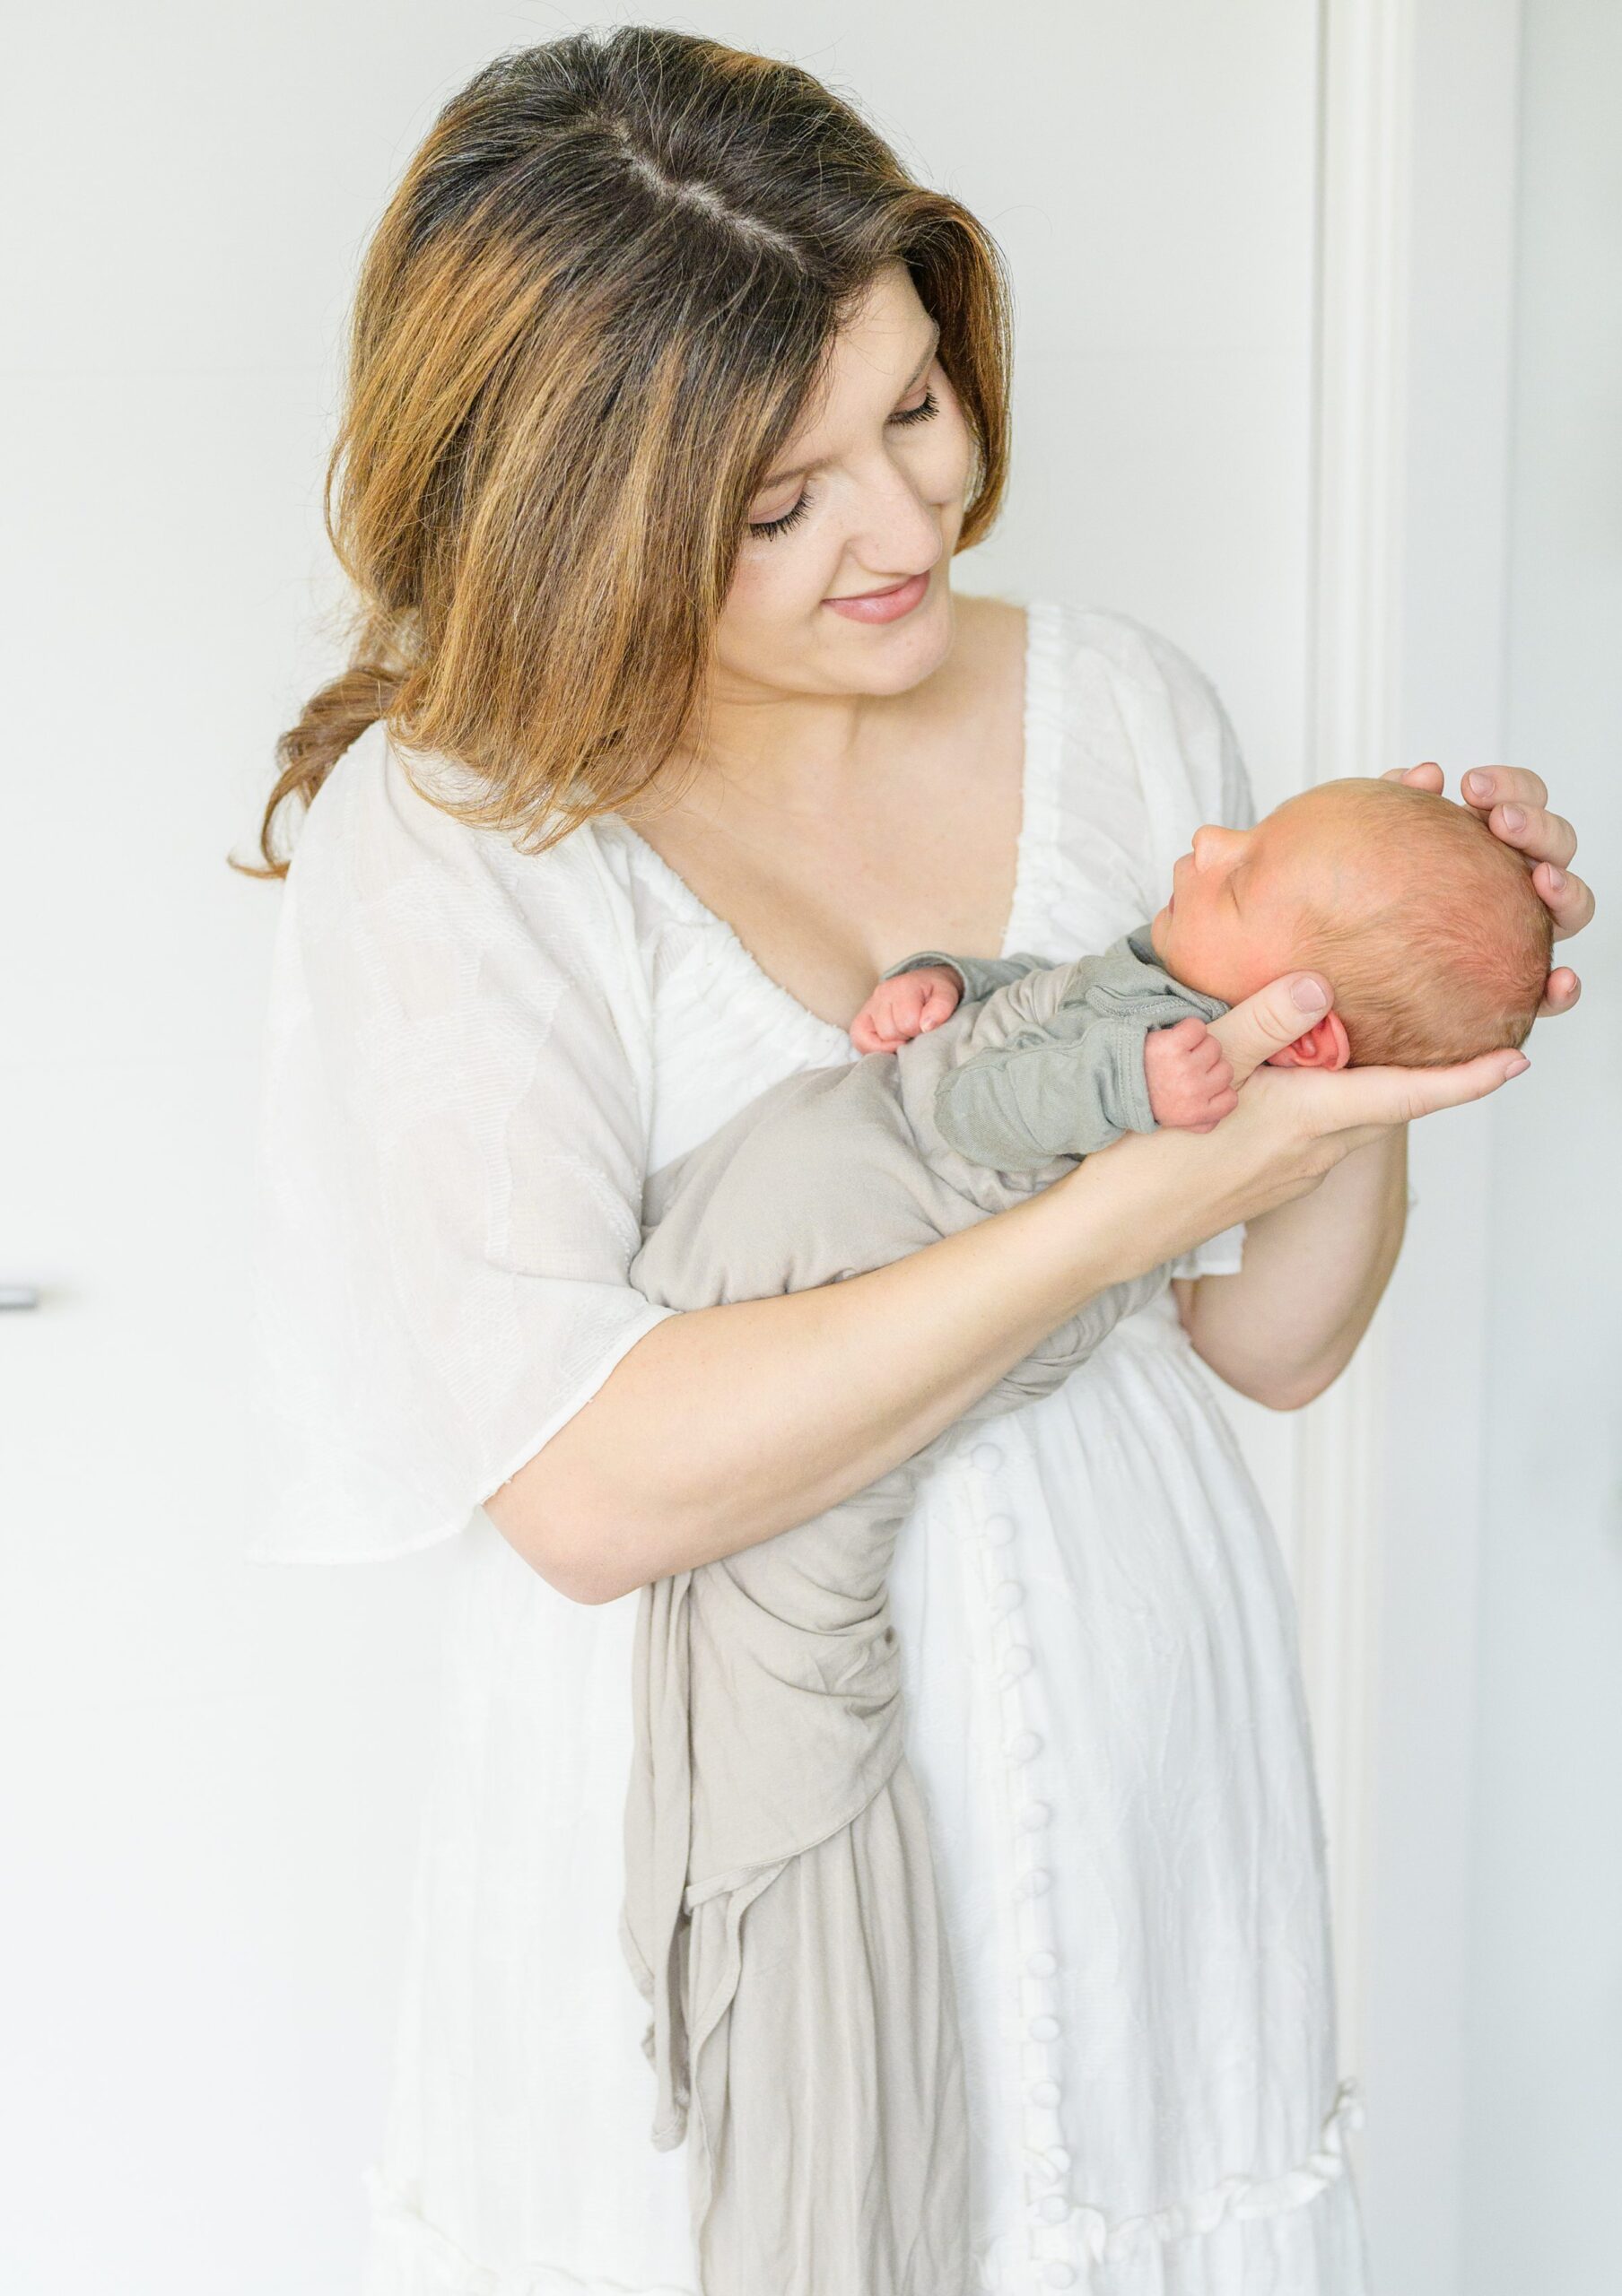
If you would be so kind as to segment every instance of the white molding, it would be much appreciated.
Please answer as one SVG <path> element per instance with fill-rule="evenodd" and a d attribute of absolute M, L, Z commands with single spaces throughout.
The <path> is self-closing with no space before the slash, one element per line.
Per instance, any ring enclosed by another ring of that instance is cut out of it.
<path fill-rule="evenodd" d="M 1308 619 L 1307 779 L 1369 773 L 1398 761 L 1400 698 L 1411 134 L 1417 0 L 1321 0 L 1312 571 Z M 1363 2059 L 1371 1872 L 1370 1820 L 1375 1759 L 1375 1628 L 1382 1523 L 1382 1333 L 1379 1316 L 1345 1374 L 1295 1424 L 1295 1566 L 1302 1651 L 1331 1868 L 1342 2064 L 1355 2071 Z"/>

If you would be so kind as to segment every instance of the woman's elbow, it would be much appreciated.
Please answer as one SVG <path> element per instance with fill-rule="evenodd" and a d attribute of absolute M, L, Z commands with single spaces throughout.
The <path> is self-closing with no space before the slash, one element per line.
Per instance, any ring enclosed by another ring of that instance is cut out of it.
<path fill-rule="evenodd" d="M 1242 1376 L 1226 1370 L 1219 1371 L 1227 1383 L 1251 1400 L 1274 1412 L 1287 1413 L 1301 1410 L 1321 1396 L 1339 1376 L 1345 1364 L 1333 1361 L 1308 1369 L 1277 1369 L 1272 1367 L 1248 1369 Z"/>
<path fill-rule="evenodd" d="M 533 1566 L 559 1592 L 571 1601 L 588 1606 L 599 1605 L 617 1599 L 632 1589 L 598 1567 L 589 1549 L 575 1544 L 563 1552 L 534 1562 Z"/>
<path fill-rule="evenodd" d="M 556 1591 L 572 1602 L 592 1606 L 612 1601 L 631 1589 L 606 1567 L 606 1544 L 576 1513 L 543 1501 L 534 1483 L 524 1483 L 525 1471 L 501 1486 L 484 1502 L 484 1511 L 522 1559 Z"/>

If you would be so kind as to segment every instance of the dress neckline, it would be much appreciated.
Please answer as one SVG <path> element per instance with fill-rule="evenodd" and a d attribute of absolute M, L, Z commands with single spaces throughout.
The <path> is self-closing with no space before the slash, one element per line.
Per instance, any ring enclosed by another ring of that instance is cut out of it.
<path fill-rule="evenodd" d="M 1047 683 L 1051 666 L 1047 600 L 1026 602 L 1022 713 L 1021 818 L 1016 847 L 1014 889 L 998 953 L 1006 958 L 1042 918 L 1036 896 L 1047 878 L 1052 833 L 1054 745 L 1060 726 Z M 691 922 L 709 928 L 737 973 L 804 1034 L 828 1048 L 830 1057 L 859 1058 L 847 1031 L 814 1012 L 765 970 L 728 922 L 703 902 L 682 875 L 627 822 L 617 814 L 597 815 L 595 827 L 608 826 L 624 839 L 644 872 L 661 886 L 676 909 Z"/>

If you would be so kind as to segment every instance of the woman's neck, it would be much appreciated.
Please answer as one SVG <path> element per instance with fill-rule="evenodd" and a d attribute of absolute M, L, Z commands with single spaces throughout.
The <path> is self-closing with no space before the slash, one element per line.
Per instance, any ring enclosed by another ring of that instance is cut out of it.
<path fill-rule="evenodd" d="M 790 692 L 719 674 L 711 693 L 702 749 L 674 752 L 659 780 L 675 797 L 650 796 L 620 810 L 634 828 L 680 813 L 748 841 L 751 824 L 759 831 L 769 820 L 778 836 L 802 823 L 813 835 L 820 823 L 859 817 L 876 789 L 899 791 L 911 782 L 911 764 L 940 752 L 948 728 L 961 728 L 965 713 L 985 705 L 990 617 L 1011 611 L 998 601 L 955 600 L 955 638 L 949 656 L 918 684 L 896 694 Z"/>

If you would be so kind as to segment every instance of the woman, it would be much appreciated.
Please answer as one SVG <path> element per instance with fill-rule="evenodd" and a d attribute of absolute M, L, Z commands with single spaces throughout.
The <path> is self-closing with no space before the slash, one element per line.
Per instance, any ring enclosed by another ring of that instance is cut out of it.
<path fill-rule="evenodd" d="M 846 1283 L 677 1315 L 629 1288 L 645 1178 L 787 1072 L 857 1057 L 845 1031 L 880 970 L 917 946 L 1072 956 L 1142 919 L 1198 822 L 1251 818 L 1243 768 L 1215 690 L 1169 640 L 1116 613 L 951 596 L 949 561 L 992 523 L 1007 466 L 1007 298 L 994 248 L 955 202 L 915 186 L 852 111 L 801 71 L 676 32 L 631 27 L 501 58 L 449 104 L 408 170 L 368 253 L 357 302 L 334 540 L 366 608 L 354 662 L 286 736 L 262 842 L 285 799 L 307 801 L 279 935 L 266 1075 L 261 1302 L 272 1515 L 261 1552 L 324 1561 L 460 1542 L 440 1758 L 425 1817 L 388 2131 L 373 2167 L 369 2296 L 672 2296 L 694 2288 L 681 2153 L 654 2151 L 643 2011 L 617 1942 L 634 1590 L 797 1524 L 920 1449 L 1105 1283 L 1173 1261 L 1177 1281 L 1047 1400 L 947 1449 L 902 1535 L 892 1594 L 906 1658 L 910 1760 L 928 1805 L 962 2014 L 972 2115 L 976 2286 L 1135 2296 L 1354 2296 L 1364 2285 L 1334 2045 L 1321 1848 L 1286 1582 L 1257 1498 L 1192 1356 L 1279 1408 L 1318 1394 L 1356 1349 L 1400 1246 L 1407 1119 L 1489 1091 L 1522 1064 L 1506 1052 L 1446 1072 L 1293 1073 L 1257 1065 L 1322 1010 L 1322 985 L 1286 977 L 1224 1018 L 1240 1106 L 1210 1134 L 1129 1137 L 1020 1207 Z M 1479 804 L 1522 850 L 1565 934 L 1592 908 L 1537 778 L 1495 768 Z M 1563 968 L 1545 1009 L 1575 1001 Z"/>

